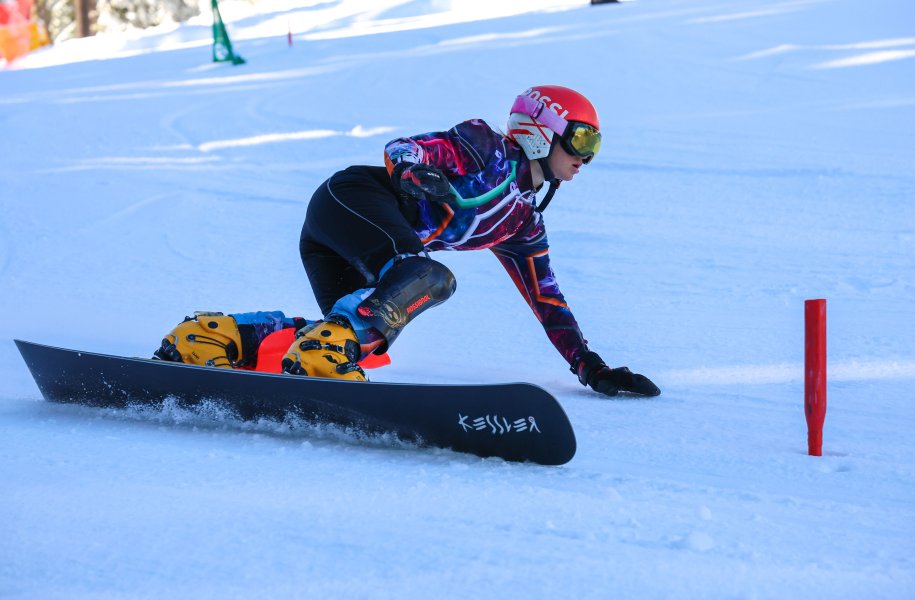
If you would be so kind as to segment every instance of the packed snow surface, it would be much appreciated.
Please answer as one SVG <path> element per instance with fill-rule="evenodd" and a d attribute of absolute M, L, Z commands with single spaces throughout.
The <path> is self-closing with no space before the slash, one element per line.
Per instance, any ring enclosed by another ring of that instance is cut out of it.
<path fill-rule="evenodd" d="M 212 64 L 208 16 L 188 24 L 73 41 L 29 56 L 0 73 L 0 575 L 0 597 L 330 597 L 913 598 L 915 592 L 915 4 L 908 0 L 647 0 L 592 6 L 583 1 L 329 0 L 223 4 L 224 18 L 244 65 Z M 528 380 L 554 393 L 578 433 L 579 453 L 562 468 L 515 464 L 297 423 L 241 422 L 215 407 L 103 410 L 44 402 L 11 340 L 15 338 L 110 354 L 148 357 L 166 331 L 192 310 L 280 310 L 313 318 L 319 315 L 297 253 L 299 229 L 312 191 L 334 171 L 352 164 L 381 164 L 383 145 L 393 137 L 438 130 L 475 116 L 500 126 L 515 95 L 536 83 L 566 84 L 587 93 L 600 112 L 605 142 L 599 157 L 562 188 L 545 215 L 556 276 L 591 346 L 609 362 L 647 374 L 664 390 L 658 399 L 604 398 L 579 385 L 491 253 L 437 253 L 459 279 L 456 296 L 410 325 L 392 349 L 392 366 L 370 373 L 375 380 L 459 383 Z M 823 457 L 807 457 L 803 396 L 803 302 L 827 298 L 830 380 Z"/>

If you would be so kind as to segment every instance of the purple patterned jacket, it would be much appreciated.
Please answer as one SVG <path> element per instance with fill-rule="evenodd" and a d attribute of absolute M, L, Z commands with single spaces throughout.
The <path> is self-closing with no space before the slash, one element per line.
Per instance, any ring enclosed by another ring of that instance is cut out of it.
<path fill-rule="evenodd" d="M 445 132 L 434 132 L 393 140 L 385 147 L 385 158 L 389 171 L 399 162 L 422 163 L 436 167 L 448 177 L 455 198 L 445 204 L 422 199 L 418 202 L 419 219 L 415 229 L 427 250 L 471 250 L 488 248 L 493 251 L 543 326 L 550 340 L 570 365 L 575 365 L 587 347 L 579 328 L 560 291 L 549 262 L 547 235 L 541 214 L 537 210 L 530 163 L 520 147 L 482 121 L 476 119 L 463 122 Z"/>

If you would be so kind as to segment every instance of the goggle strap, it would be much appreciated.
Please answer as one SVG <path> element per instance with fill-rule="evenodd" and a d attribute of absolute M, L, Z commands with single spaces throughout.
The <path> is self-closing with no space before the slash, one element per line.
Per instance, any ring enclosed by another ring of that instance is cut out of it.
<path fill-rule="evenodd" d="M 510 112 L 516 112 L 528 115 L 537 120 L 544 125 L 560 136 L 565 132 L 568 125 L 568 121 L 547 108 L 545 104 L 540 101 L 525 95 L 519 95 L 513 104 Z"/>

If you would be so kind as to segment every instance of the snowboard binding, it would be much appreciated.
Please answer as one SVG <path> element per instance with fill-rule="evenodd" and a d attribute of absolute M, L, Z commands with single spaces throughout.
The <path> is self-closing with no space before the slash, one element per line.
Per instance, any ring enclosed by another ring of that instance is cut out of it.
<path fill-rule="evenodd" d="M 163 338 L 161 345 L 153 354 L 154 358 L 166 361 L 221 368 L 234 368 L 243 362 L 242 347 L 242 340 L 237 323 L 233 318 L 222 313 L 197 311 L 194 317 L 188 317 Z"/>
<path fill-rule="evenodd" d="M 355 333 L 350 325 L 344 318 L 330 315 L 323 320 L 306 325 L 297 332 L 295 340 L 282 360 L 282 371 L 287 374 L 326 378 L 344 379 L 354 381 L 367 381 L 364 371 L 357 363 L 361 355 L 360 345 Z"/>

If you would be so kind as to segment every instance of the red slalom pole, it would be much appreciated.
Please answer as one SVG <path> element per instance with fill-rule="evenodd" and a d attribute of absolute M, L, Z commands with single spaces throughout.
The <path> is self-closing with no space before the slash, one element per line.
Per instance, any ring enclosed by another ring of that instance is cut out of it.
<path fill-rule="evenodd" d="M 822 448 L 823 426 L 826 414 L 827 402 L 826 299 L 805 300 L 805 413 L 808 431 L 808 455 L 813 456 L 822 456 Z"/>

